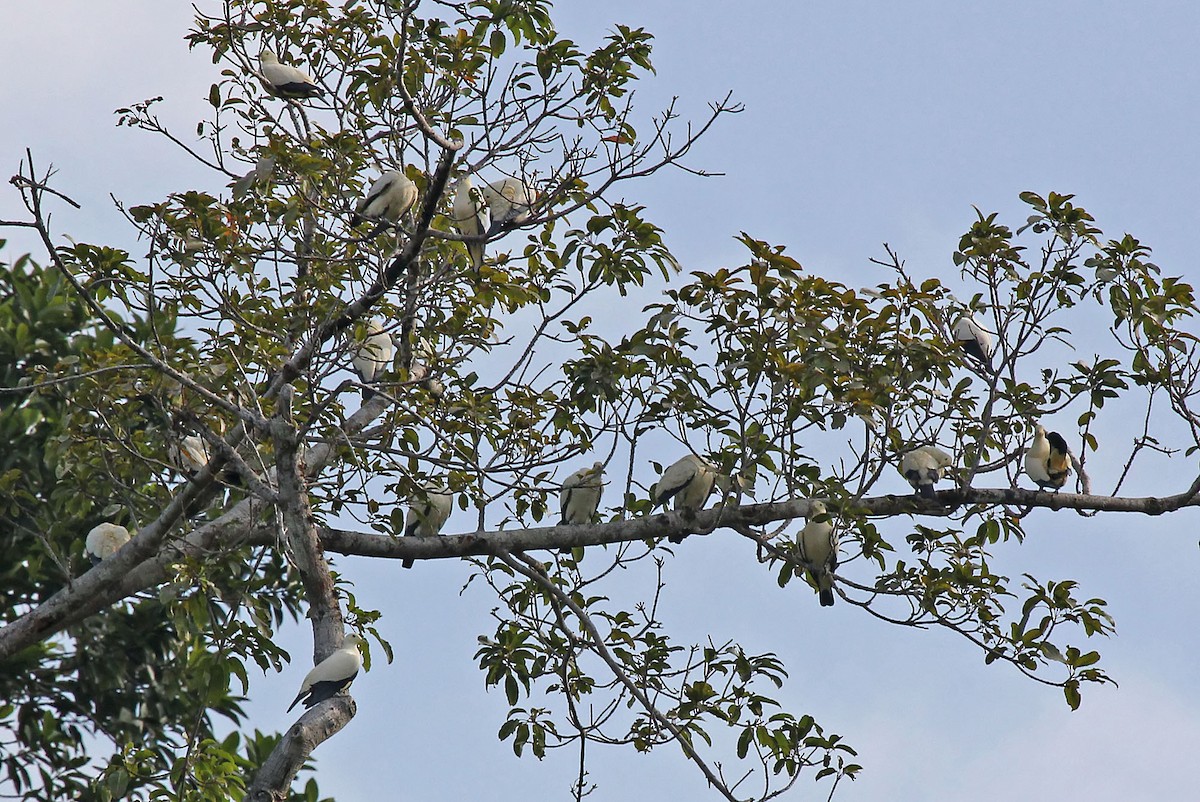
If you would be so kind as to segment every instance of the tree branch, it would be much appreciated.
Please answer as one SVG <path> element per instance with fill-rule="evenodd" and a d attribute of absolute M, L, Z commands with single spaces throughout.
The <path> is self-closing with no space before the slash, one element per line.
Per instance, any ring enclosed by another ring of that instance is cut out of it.
<path fill-rule="evenodd" d="M 699 768 L 711 785 L 717 788 L 725 798 L 733 802 L 739 802 L 722 780 L 707 764 L 694 748 L 689 737 L 658 709 L 605 646 L 604 640 L 588 614 L 567 594 L 562 592 L 547 576 L 543 566 L 519 551 L 515 557 L 503 551 L 497 556 L 512 568 L 533 581 L 560 604 L 570 610 L 589 635 L 594 653 L 602 659 L 613 673 L 642 707 L 660 726 L 669 731 L 684 752 Z"/>
<path fill-rule="evenodd" d="M 308 710 L 301 717 L 285 734 L 257 772 L 244 797 L 245 802 L 278 802 L 287 798 L 286 790 L 311 753 L 317 746 L 338 733 L 356 714 L 356 705 L 353 699 L 346 695 L 337 695 Z"/>

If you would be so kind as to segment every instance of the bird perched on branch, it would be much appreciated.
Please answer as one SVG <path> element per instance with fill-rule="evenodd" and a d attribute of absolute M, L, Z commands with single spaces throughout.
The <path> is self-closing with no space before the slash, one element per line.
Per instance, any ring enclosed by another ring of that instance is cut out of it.
<path fill-rule="evenodd" d="M 923 445 L 904 454 L 897 469 L 920 496 L 930 499 L 935 497 L 934 485 L 947 474 L 953 460 L 950 455 L 933 445 Z"/>
<path fill-rule="evenodd" d="M 330 698 L 349 686 L 364 664 L 359 648 L 367 644 L 364 639 L 356 635 L 350 635 L 345 638 L 343 646 L 318 663 L 304 678 L 299 692 L 287 710 L 289 713 L 302 699 L 306 708 L 310 708 L 320 702 Z"/>
<path fill-rule="evenodd" d="M 530 215 L 531 208 L 537 201 L 538 193 L 521 179 L 513 177 L 506 177 L 480 187 L 482 195 L 490 210 L 491 224 L 488 230 L 489 236 L 507 225 L 518 225 L 526 221 Z"/>
<path fill-rule="evenodd" d="M 92 565 L 96 565 L 113 554 L 132 538 L 126 527 L 111 523 L 101 523 L 89 531 L 85 540 L 85 553 Z"/>
<path fill-rule="evenodd" d="M 274 94 L 287 99 L 300 99 L 323 95 L 325 90 L 318 86 L 309 74 L 300 69 L 290 65 L 281 63 L 275 53 L 270 50 L 263 50 L 260 55 L 260 73 L 262 78 Z"/>
<path fill-rule="evenodd" d="M 561 520 L 559 525 L 573 525 L 590 523 L 598 508 L 603 489 L 603 476 L 604 462 L 597 461 L 590 467 L 583 468 L 574 472 L 563 481 L 560 499 Z"/>
<path fill-rule="evenodd" d="M 482 198 L 481 193 L 474 190 L 470 177 L 465 175 L 458 182 L 452 208 L 452 218 L 455 226 L 463 236 L 482 238 L 489 230 L 491 218 L 488 205 Z M 472 267 L 478 271 L 483 264 L 484 252 L 484 241 L 464 242 Z"/>
<path fill-rule="evenodd" d="M 978 362 L 985 371 L 990 373 L 994 371 L 992 360 L 995 350 L 995 344 L 991 335 L 978 324 L 971 315 L 964 315 L 957 320 L 953 327 L 953 333 L 956 341 L 971 358 Z"/>
<path fill-rule="evenodd" d="M 177 442 L 171 443 L 168 450 L 168 458 L 171 463 L 179 472 L 192 479 L 206 466 L 210 458 L 209 445 L 200 437 L 196 435 L 188 435 L 183 437 Z"/>
<path fill-rule="evenodd" d="M 452 510 L 453 496 L 445 489 L 427 486 L 422 488 L 418 497 L 411 500 L 404 528 L 404 536 L 409 537 L 419 537 L 424 538 L 437 536 L 446 522 Z M 415 561 L 407 558 L 402 564 L 404 568 L 411 568 Z"/>
<path fill-rule="evenodd" d="M 199 435 L 188 435 L 180 437 L 176 430 L 177 440 L 171 443 L 168 449 L 168 461 L 177 471 L 193 481 L 206 466 L 214 454 L 214 448 Z M 234 465 L 226 463 L 217 475 L 218 480 L 234 487 L 244 487 L 245 481 L 239 471 Z M 218 421 L 218 430 L 223 430 Z"/>
<path fill-rule="evenodd" d="M 1056 432 L 1047 432 L 1043 426 L 1039 425 L 1035 428 L 1034 438 L 1025 456 L 1025 473 L 1042 489 L 1053 488 L 1056 492 L 1064 486 L 1071 469 L 1070 453 L 1065 439 Z"/>
<path fill-rule="evenodd" d="M 559 525 L 575 525 L 591 523 L 597 511 L 603 490 L 603 462 L 597 461 L 592 466 L 579 469 L 566 478 L 561 485 L 560 502 L 561 521 Z M 559 553 L 570 553 L 570 548 L 561 548 Z"/>
<path fill-rule="evenodd" d="M 811 501 L 809 507 L 806 524 L 799 537 L 800 555 L 811 573 L 813 584 L 817 587 L 821 606 L 832 606 L 835 600 L 832 572 L 836 571 L 838 563 L 838 540 L 824 503 L 819 501 Z"/>
<path fill-rule="evenodd" d="M 352 359 L 352 364 L 361 381 L 368 385 L 391 368 L 395 351 L 394 344 L 391 336 L 377 320 L 370 320 L 367 326 L 367 336 L 355 349 Z M 374 397 L 375 391 L 367 387 L 362 387 L 362 396 L 364 403 Z"/>
<path fill-rule="evenodd" d="M 702 508 L 704 503 L 712 491 L 717 477 L 717 471 L 711 463 L 693 454 L 688 454 L 665 469 L 661 477 L 652 490 L 655 507 L 664 506 L 673 498 L 675 510 L 685 510 L 694 513 Z M 684 537 L 680 535 L 670 535 L 669 540 L 673 543 L 681 543 Z"/>
<path fill-rule="evenodd" d="M 365 220 L 377 221 L 381 224 L 368 236 L 373 236 L 389 224 L 394 224 L 414 206 L 418 196 L 417 186 L 400 170 L 391 170 L 386 172 L 373 182 L 366 195 L 359 200 L 350 221 L 351 226 L 357 226 Z"/>

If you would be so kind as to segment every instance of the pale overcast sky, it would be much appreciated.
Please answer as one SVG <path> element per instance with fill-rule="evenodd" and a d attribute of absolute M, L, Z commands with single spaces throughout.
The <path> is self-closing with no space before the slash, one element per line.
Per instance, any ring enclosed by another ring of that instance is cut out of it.
<path fill-rule="evenodd" d="M 558 27 L 584 43 L 594 42 L 615 22 L 645 27 L 656 34 L 656 75 L 638 93 L 647 110 L 678 94 L 684 114 L 697 118 L 730 88 L 747 111 L 724 121 L 697 149 L 691 163 L 726 175 L 704 181 L 677 171 L 621 189 L 650 210 L 685 269 L 711 269 L 745 259 L 733 237 L 740 231 L 786 246 L 810 270 L 859 287 L 888 277 L 869 262 L 889 242 L 917 275 L 936 275 L 960 287 L 949 257 L 978 206 L 1020 226 L 1026 213 L 1016 196 L 1023 190 L 1073 192 L 1110 237 L 1128 231 L 1149 244 L 1165 273 L 1195 279 L 1192 254 L 1197 223 L 1200 4 L 1173 2 L 691 2 L 621 2 L 563 2 Z M 1119 626 L 1117 638 L 1092 643 L 1121 687 L 1085 688 L 1082 710 L 1069 712 L 1058 690 L 1037 686 L 948 634 L 892 628 L 845 604 L 826 610 L 795 588 L 779 591 L 734 535 L 690 539 L 668 568 L 664 618 L 683 642 L 735 638 L 751 650 L 779 652 L 792 674 L 777 698 L 793 712 L 807 712 L 858 749 L 865 772 L 836 798 L 858 802 L 1042 799 L 1194 800 L 1194 753 L 1200 742 L 1200 694 L 1196 680 L 1199 557 L 1195 510 L 1159 519 L 1042 512 L 1030 516 L 1027 543 L 1002 546 L 995 571 L 1080 580 L 1082 597 L 1104 596 Z M 189 20 L 188 3 L 44 0 L 0 11 L 0 173 L 8 179 L 26 147 L 60 169 L 56 185 L 85 206 L 55 213 L 59 232 L 137 250 L 107 197 L 147 203 L 199 182 L 220 191 L 162 140 L 114 126 L 113 109 L 154 95 L 165 95 L 162 115 L 184 133 L 193 130 L 217 71 L 204 51 L 189 52 L 181 39 Z M 495 736 L 507 710 L 501 694 L 487 693 L 473 659 L 477 635 L 491 632 L 489 594 L 474 585 L 460 596 L 469 567 L 445 560 L 400 573 L 398 565 L 342 558 L 337 567 L 354 583 L 361 604 L 384 611 L 383 630 L 398 651 L 393 665 L 381 660 L 353 686 L 360 713 L 346 730 L 316 751 L 322 791 L 344 800 L 566 799 L 575 768 L 574 751 L 518 760 Z M 711 792 L 677 749 L 661 748 L 649 757 L 614 748 L 592 750 L 593 800 L 695 798 Z M 296 626 L 285 639 L 297 661 L 283 673 L 253 681 L 250 726 L 283 730 L 293 721 L 284 711 L 308 665 L 309 632 Z M 1177 460 L 1168 471 L 1137 478 L 1131 493 L 1174 493 L 1190 482 L 1196 461 Z M 14 190 L 0 183 L 0 219 L 22 215 Z M 1100 489 L 1116 474 L 1103 451 L 1090 464 Z M 36 247 L 10 233 L 6 259 Z M 824 798 L 802 780 L 791 799 Z M 1114 420 L 1104 432 L 1116 444 L 1129 442 Z"/>

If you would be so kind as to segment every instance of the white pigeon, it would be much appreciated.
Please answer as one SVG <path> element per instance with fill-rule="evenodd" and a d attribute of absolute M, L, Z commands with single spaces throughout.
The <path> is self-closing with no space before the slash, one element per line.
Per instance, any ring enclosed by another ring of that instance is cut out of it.
<path fill-rule="evenodd" d="M 490 210 L 491 224 L 488 233 L 492 234 L 507 225 L 518 225 L 529 219 L 531 207 L 537 202 L 538 193 L 519 178 L 508 177 L 488 183 L 479 189 Z"/>
<path fill-rule="evenodd" d="M 490 216 L 488 204 L 480 199 L 479 194 L 474 191 L 470 177 L 464 175 L 458 182 L 452 208 L 452 218 L 455 226 L 462 235 L 468 237 L 484 237 L 490 226 Z M 472 266 L 476 271 L 482 266 L 484 255 L 484 243 L 481 238 L 478 242 L 464 242 Z"/>
<path fill-rule="evenodd" d="M 1064 438 L 1056 432 L 1047 433 L 1043 426 L 1039 425 L 1035 429 L 1034 439 L 1025 455 L 1025 472 L 1041 489 L 1052 488 L 1057 492 L 1063 487 L 1070 472 L 1071 461 L 1068 447 Z"/>
<path fill-rule="evenodd" d="M 909 451 L 902 457 L 898 469 L 920 496 L 931 499 L 935 497 L 934 485 L 948 474 L 948 469 L 953 463 L 952 457 L 941 449 L 931 445 L 925 445 Z"/>
<path fill-rule="evenodd" d="M 421 495 L 411 500 L 405 523 L 404 533 L 405 537 L 418 537 L 425 538 L 437 536 L 447 521 L 452 510 L 453 495 L 445 489 L 427 486 L 421 489 Z M 411 568 L 415 561 L 407 558 L 402 564 L 404 568 Z"/>
<path fill-rule="evenodd" d="M 188 435 L 170 444 L 168 451 L 168 461 L 180 473 L 192 481 L 204 469 L 212 457 L 215 450 L 199 435 Z M 230 485 L 240 487 L 245 484 L 238 470 L 232 464 L 226 464 L 218 474 L 218 479 Z"/>
<path fill-rule="evenodd" d="M 384 224 L 398 222 L 401 217 L 410 210 L 417 200 L 418 190 L 415 184 L 400 170 L 389 170 L 374 181 L 365 196 L 359 200 L 350 222 L 353 227 L 366 220 L 378 221 Z"/>
<path fill-rule="evenodd" d="M 603 490 L 603 462 L 597 461 L 592 466 L 577 470 L 564 480 L 560 497 L 561 525 L 589 524 L 597 511 Z"/>
<path fill-rule="evenodd" d="M 660 479 L 653 488 L 654 506 L 665 506 L 667 502 L 673 499 L 675 510 L 686 510 L 693 513 L 701 509 L 713 489 L 717 476 L 717 471 L 711 463 L 693 454 L 688 454 L 665 469 Z M 683 535 L 672 535 L 668 538 L 671 543 L 680 543 L 683 539 Z"/>
<path fill-rule="evenodd" d="M 356 635 L 350 635 L 345 638 L 343 646 L 328 656 L 309 671 L 303 681 L 299 692 L 287 710 L 289 713 L 302 699 L 306 708 L 310 708 L 320 702 L 330 698 L 350 685 L 364 663 L 359 649 L 367 644 L 364 639 Z"/>
<path fill-rule="evenodd" d="M 168 452 L 169 461 L 179 472 L 190 478 L 194 478 L 207 464 L 210 458 L 210 453 L 208 445 L 202 438 L 196 435 L 188 435 L 178 441 L 170 444 Z"/>
<path fill-rule="evenodd" d="M 372 320 L 368 322 L 366 339 L 358 344 L 352 357 L 352 364 L 361 381 L 368 385 L 391 368 L 395 351 L 392 337 L 377 320 Z M 362 397 L 365 403 L 375 396 L 375 391 L 367 387 L 362 387 Z"/>
<path fill-rule="evenodd" d="M 101 523 L 89 531 L 85 540 L 85 553 L 92 565 L 96 565 L 113 554 L 131 539 L 131 533 L 123 526 L 111 523 Z"/>
<path fill-rule="evenodd" d="M 836 570 L 838 563 L 838 540 L 832 524 L 828 519 L 826 505 L 819 501 L 810 502 L 806 525 L 801 532 L 799 540 L 801 558 L 806 564 L 818 589 L 820 606 L 832 606 L 835 600 L 832 572 Z M 827 520 L 814 520 L 821 517 Z"/>
<path fill-rule="evenodd" d="M 260 70 L 261 76 L 276 95 L 286 98 L 305 98 L 322 95 L 325 90 L 318 86 L 309 74 L 293 66 L 281 63 L 275 53 L 270 50 L 263 50 L 260 55 Z"/>
<path fill-rule="evenodd" d="M 988 372 L 993 372 L 992 359 L 996 347 L 991 334 L 977 324 L 972 315 L 964 315 L 955 322 L 953 329 L 955 340 L 964 350 L 971 357 L 975 360 Z"/>

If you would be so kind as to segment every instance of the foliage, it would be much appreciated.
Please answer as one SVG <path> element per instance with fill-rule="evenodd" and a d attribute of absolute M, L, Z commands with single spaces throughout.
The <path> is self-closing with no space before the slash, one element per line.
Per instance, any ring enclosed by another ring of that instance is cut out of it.
<path fill-rule="evenodd" d="M 327 563 L 327 550 L 403 558 L 451 555 L 400 536 L 406 501 L 437 485 L 453 492 L 477 583 L 496 595 L 495 620 L 476 653 L 485 686 L 501 689 L 511 710 L 497 731 L 518 756 L 601 743 L 647 750 L 675 744 L 722 796 L 770 799 L 806 777 L 836 785 L 860 771 L 853 748 L 808 715 L 784 709 L 774 697 L 789 675 L 775 653 L 753 653 L 720 632 L 692 645 L 665 629 L 657 608 L 673 553 L 663 540 L 725 528 L 753 542 L 764 575 L 813 602 L 797 536 L 811 499 L 825 499 L 842 546 L 836 586 L 843 602 L 904 627 L 943 627 L 1079 705 L 1084 684 L 1109 681 L 1087 639 L 1114 631 L 1102 599 L 1086 597 L 1072 580 L 1000 574 L 994 555 L 1040 529 L 1034 508 L 1163 512 L 1191 503 L 1196 491 L 1146 502 L 1092 494 L 1086 464 L 1099 418 L 1166 395 L 1193 451 L 1200 440 L 1191 402 L 1197 375 L 1191 286 L 1161 271 L 1133 236 L 1105 242 L 1093 218 L 1068 195 L 1023 193 L 1032 216 L 1016 231 L 982 211 L 952 256 L 972 297 L 961 302 L 939 278 L 913 276 L 896 253 L 886 253 L 893 280 L 858 290 L 820 276 L 778 247 L 742 232 L 746 264 L 695 271 L 683 278 L 646 208 L 614 197 L 620 183 L 683 164 L 695 139 L 735 106 L 722 100 L 703 123 L 677 133 L 673 107 L 648 118 L 632 105 L 634 83 L 652 71 L 650 35 L 621 25 L 592 48 L 558 34 L 543 0 L 431 3 L 226 0 L 214 16 L 200 15 L 187 39 L 221 67 L 194 145 L 165 129 L 148 100 L 118 111 L 121 124 L 168 137 L 213 172 L 224 191 L 185 190 L 121 209 L 148 252 L 56 241 L 47 210 L 57 194 L 30 162 L 17 182 L 53 266 L 6 265 L 0 332 L 0 427 L 19 447 L 0 457 L 6 582 L 0 657 L 7 781 L 22 798 L 267 798 L 273 793 L 316 800 L 318 789 L 288 790 L 312 748 L 350 720 L 354 706 L 339 696 L 303 715 L 285 737 L 252 731 L 240 706 L 250 668 L 277 669 L 288 657 L 270 639 L 285 618 L 310 617 L 318 657 L 339 645 L 344 626 L 371 634 L 382 611 L 362 609 Z M 537 192 L 525 213 L 492 220 L 483 267 L 472 267 L 452 207 L 457 181 L 521 180 Z M 723 479 L 715 510 L 656 513 L 650 491 L 662 466 L 647 457 L 691 451 L 708 458 Z M 1023 452 L 1036 424 L 1054 418 L 1072 445 L 1081 495 L 1019 490 Z M 545 529 L 559 481 L 597 458 L 611 477 L 600 524 Z M 951 487 L 932 500 L 895 496 L 892 468 L 909 449 L 934 442 L 954 455 Z M 351 212 L 380 169 L 400 169 L 418 187 L 418 203 L 395 224 L 350 225 Z M 393 336 L 398 353 L 362 404 L 347 368 L 374 319 Z M 268 48 L 311 73 L 326 97 L 284 101 L 258 75 L 257 52 Z M 992 372 L 970 363 L 952 337 L 954 320 L 972 312 L 999 343 Z M 130 544 L 89 572 L 82 556 L 83 533 L 105 519 L 138 530 Z M 1111 311 L 1111 348 L 1091 361 L 1065 358 L 1070 344 L 1099 342 L 1077 311 L 1095 303 Z M 189 437 L 202 440 L 211 464 L 193 471 L 171 457 Z M 1162 453 L 1149 413 L 1128 462 Z M 644 577 L 643 598 L 609 597 L 616 572 Z M 549 551 L 544 561 L 497 543 L 514 533 Z M 588 792 L 582 758 L 576 797 Z"/>

